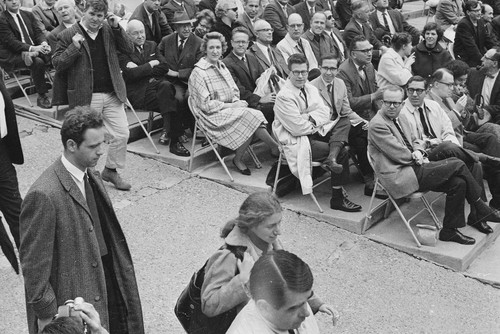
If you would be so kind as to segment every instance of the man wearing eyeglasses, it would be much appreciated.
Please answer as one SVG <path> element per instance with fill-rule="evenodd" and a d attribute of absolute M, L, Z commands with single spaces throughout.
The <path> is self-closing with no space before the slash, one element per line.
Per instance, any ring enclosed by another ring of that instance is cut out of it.
<path fill-rule="evenodd" d="M 343 40 L 342 35 L 336 26 L 336 22 L 333 15 L 331 10 L 325 10 L 324 12 L 326 16 L 325 29 L 325 34 L 331 38 L 334 46 L 340 58 L 340 64 L 346 59 L 347 51 L 347 47 Z"/>
<path fill-rule="evenodd" d="M 338 49 L 335 46 L 332 38 L 325 33 L 326 14 L 322 12 L 318 12 L 313 15 L 311 19 L 311 25 L 310 29 L 306 31 L 303 35 L 304 38 L 308 40 L 311 46 L 317 61 L 319 62 L 322 56 L 326 54 L 333 54 L 337 56 L 339 53 Z"/>
<path fill-rule="evenodd" d="M 495 46 L 493 40 L 490 36 L 486 27 L 485 21 L 481 19 L 481 4 L 475 0 L 470 0 L 465 3 L 466 16 L 457 24 L 456 33 L 453 50 L 456 58 L 466 62 L 471 67 L 480 66 L 482 57 L 487 51 Z"/>
<path fill-rule="evenodd" d="M 295 12 L 300 15 L 304 23 L 304 30 L 307 31 L 310 27 L 310 19 L 311 21 L 313 15 L 317 12 L 323 11 L 321 5 L 315 0 L 307 0 L 297 3 L 299 4 L 294 5 Z"/>
<path fill-rule="evenodd" d="M 463 161 L 453 157 L 437 161 L 429 161 L 421 150 L 413 147 L 410 142 L 411 138 L 403 128 L 400 113 L 407 103 L 403 101 L 404 93 L 402 88 L 391 85 L 383 92 L 383 106 L 370 122 L 368 133 L 368 150 L 373 163 L 373 167 L 382 185 L 393 198 L 398 199 L 409 195 L 416 191 L 434 191 L 446 193 L 445 215 L 443 221 L 443 227 L 439 234 L 439 239 L 443 241 L 471 245 L 475 243 L 475 239 L 462 234 L 458 229 L 466 226 L 464 211 L 465 199 L 470 205 L 472 210 L 476 212 L 476 224 L 486 224 L 486 221 L 500 222 L 499 212 L 490 208 L 482 199 L 483 191 Z M 411 90 L 421 89 L 415 85 Z"/>
<path fill-rule="evenodd" d="M 317 88 L 307 81 L 308 72 L 309 68 L 307 58 L 301 54 L 293 54 L 287 62 L 291 73 L 284 86 L 277 95 L 274 109 L 275 117 L 273 124 L 273 131 L 276 137 L 282 145 L 288 165 L 292 174 L 299 178 L 302 189 L 304 195 L 312 193 L 313 182 L 311 161 L 323 162 L 326 167 L 338 171 L 337 166 L 341 165 L 340 175 L 333 175 L 331 179 L 332 195 L 330 202 L 331 209 L 349 212 L 361 211 L 362 207 L 350 201 L 347 197 L 347 193 L 342 186 L 349 181 L 348 157 L 344 148 L 339 146 L 335 138 L 331 138 L 331 129 L 335 126 L 335 122 L 331 119 L 330 109 L 324 102 Z M 337 155 L 335 161 L 332 153 Z"/>

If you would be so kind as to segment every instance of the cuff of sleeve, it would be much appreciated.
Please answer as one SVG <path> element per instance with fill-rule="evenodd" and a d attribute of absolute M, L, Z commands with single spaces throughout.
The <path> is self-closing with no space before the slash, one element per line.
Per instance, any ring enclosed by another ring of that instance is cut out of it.
<path fill-rule="evenodd" d="M 44 299 L 32 304 L 33 310 L 34 310 L 36 315 L 39 319 L 43 319 L 52 318 L 57 312 L 57 302 L 55 296 L 51 291 L 48 297 L 47 295 Z"/>

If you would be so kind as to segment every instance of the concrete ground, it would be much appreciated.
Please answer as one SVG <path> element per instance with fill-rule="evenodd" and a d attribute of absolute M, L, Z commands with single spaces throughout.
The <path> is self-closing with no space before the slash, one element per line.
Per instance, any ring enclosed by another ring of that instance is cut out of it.
<path fill-rule="evenodd" d="M 315 293 L 334 306 L 341 312 L 341 321 L 337 327 L 332 327 L 330 319 L 322 315 L 317 316 L 323 333 L 500 333 L 500 291 L 479 281 L 407 255 L 360 236 L 285 209 L 281 237 L 286 248 L 296 253 L 310 264 L 315 276 Z M 176 299 L 191 275 L 223 242 L 217 237 L 221 226 L 235 215 L 246 194 L 213 182 L 197 177 L 163 163 L 128 154 L 128 167 L 124 174 L 134 184 L 131 192 L 120 192 L 108 186 L 108 191 L 114 204 L 128 241 L 135 264 L 142 302 L 147 333 L 183 333 L 172 311 Z M 39 125 L 33 121 L 19 118 L 19 124 L 27 163 L 17 168 L 21 191 L 24 195 L 31 184 L 62 152 L 58 130 Z M 26 327 L 23 281 L 21 276 L 16 276 L 4 257 L 0 255 L 0 334 L 26 333 Z M 104 156 L 98 167 L 103 168 Z"/>

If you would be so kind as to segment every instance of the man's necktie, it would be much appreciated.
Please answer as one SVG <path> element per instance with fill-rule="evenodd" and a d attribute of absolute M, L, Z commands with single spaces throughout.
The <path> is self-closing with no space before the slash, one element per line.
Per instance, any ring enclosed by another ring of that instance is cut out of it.
<path fill-rule="evenodd" d="M 178 54 L 180 57 L 181 52 L 182 54 L 183 46 L 184 48 L 185 39 L 181 39 L 180 42 L 180 43 L 178 47 Z"/>
<path fill-rule="evenodd" d="M 310 10 L 310 17 L 312 17 L 314 15 L 315 11 L 314 12 L 314 7 L 311 7 Z"/>
<path fill-rule="evenodd" d="M 423 127 L 424 133 L 428 138 L 436 138 L 436 136 L 432 129 L 431 125 L 430 127 L 430 122 L 428 125 L 427 119 L 423 110 L 420 106 L 418 109 L 418 110 L 420 117 L 421 122 Z"/>
<path fill-rule="evenodd" d="M 304 87 L 303 87 L 301 88 L 300 88 L 302 95 L 303 100 L 305 101 L 306 107 L 307 109 L 308 107 L 308 100 L 306 92 Z"/>
<path fill-rule="evenodd" d="M 21 14 L 16 14 L 18 19 L 19 24 L 21 28 L 21 32 L 23 36 L 24 40 L 25 43 L 28 44 L 33 45 L 33 42 L 28 32 L 20 15 Z"/>
<path fill-rule="evenodd" d="M 288 18 L 287 7 L 288 6 L 284 6 L 282 7 L 284 14 L 285 18 Z"/>
<path fill-rule="evenodd" d="M 55 27 L 59 25 L 58 19 L 56 14 L 56 10 L 55 12 L 54 7 L 53 7 L 49 10 L 52 12 L 53 20 L 52 20 L 54 24 L 53 23 L 54 27 Z"/>
<path fill-rule="evenodd" d="M 394 123 L 397 129 L 402 137 L 406 147 L 411 151 L 409 152 L 413 152 L 413 148 L 412 146 L 406 137 L 396 120 L 397 119 L 393 119 L 393 123 Z"/>
<path fill-rule="evenodd" d="M 287 331 L 289 332 L 287 333 L 292 334 L 296 334 L 295 330 L 291 329 Z"/>
<path fill-rule="evenodd" d="M 301 42 L 301 38 L 299 38 L 297 42 L 297 48 L 300 53 L 304 55 L 305 55 L 305 53 L 302 41 Z"/>
<path fill-rule="evenodd" d="M 93 222 L 95 232 L 99 247 L 101 257 L 109 253 L 106 245 L 103 234 L 99 216 L 97 207 L 93 191 L 88 178 L 87 174 L 85 172 L 84 177 L 84 183 L 86 199 L 91 215 Z"/>
<path fill-rule="evenodd" d="M 155 14 L 153 13 L 151 16 L 151 30 L 153 35 L 155 35 L 156 31 L 156 28 L 157 22 Z"/>
<path fill-rule="evenodd" d="M 241 59 L 245 67 L 249 73 L 250 73 L 250 72 L 247 60 L 245 56 L 244 55 Z"/>
<path fill-rule="evenodd" d="M 360 76 L 363 81 L 366 80 L 366 75 L 365 71 L 366 65 L 361 65 L 358 72 Z"/>
<path fill-rule="evenodd" d="M 385 27 L 389 33 L 391 33 L 387 18 L 387 12 L 383 12 L 382 14 Z"/>
<path fill-rule="evenodd" d="M 336 109 L 334 96 L 333 85 L 331 83 L 327 85 L 328 93 L 329 91 L 331 101 L 332 109 L 332 115 L 331 119 L 334 120 L 338 117 L 338 113 Z"/>

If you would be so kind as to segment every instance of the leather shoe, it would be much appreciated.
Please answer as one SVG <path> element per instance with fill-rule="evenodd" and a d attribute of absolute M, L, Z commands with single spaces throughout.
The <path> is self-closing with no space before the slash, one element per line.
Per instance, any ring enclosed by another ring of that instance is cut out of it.
<path fill-rule="evenodd" d="M 161 145 L 165 145 L 166 146 L 170 144 L 170 139 L 166 131 L 163 131 L 160 136 L 159 140 L 158 141 Z"/>
<path fill-rule="evenodd" d="M 449 242 L 455 242 L 461 244 L 468 245 L 472 245 L 475 243 L 475 239 L 464 235 L 459 231 L 456 229 L 442 229 L 439 234 L 439 240 Z"/>
<path fill-rule="evenodd" d="M 495 157 L 491 156 L 487 156 L 485 161 L 484 164 L 485 164 L 492 167 L 499 168 L 500 166 L 500 158 Z"/>
<path fill-rule="evenodd" d="M 190 156 L 190 152 L 185 148 L 181 142 L 177 142 L 175 143 L 171 143 L 170 146 L 170 152 L 175 155 L 180 156 L 186 157 Z"/>
<path fill-rule="evenodd" d="M 493 209 L 486 204 L 485 202 L 480 199 L 476 202 L 475 206 L 476 210 L 476 215 L 478 222 L 487 222 L 485 221 L 494 222 L 500 222 L 500 212 L 497 210 Z"/>
<path fill-rule="evenodd" d="M 333 160 L 327 159 L 327 161 L 324 161 L 321 166 L 324 169 L 333 173 L 334 174 L 338 174 L 342 173 L 343 169 L 343 165 L 339 164 Z"/>
<path fill-rule="evenodd" d="M 250 171 L 247 166 L 245 169 L 240 169 L 235 163 L 234 159 L 232 160 L 233 164 L 240 173 L 247 176 L 250 175 L 251 175 L 251 171 Z"/>
<path fill-rule="evenodd" d="M 343 188 L 339 189 L 332 189 L 332 197 L 330 201 L 330 208 L 334 210 L 339 210 L 347 212 L 356 212 L 361 211 L 362 207 L 359 205 L 352 202 L 347 198 L 347 194 Z"/>
<path fill-rule="evenodd" d="M 185 134 L 181 135 L 179 138 L 179 142 L 183 143 L 187 143 L 189 140 L 188 136 Z"/>
<path fill-rule="evenodd" d="M 118 190 L 130 190 L 131 186 L 130 183 L 129 183 L 122 179 L 118 172 L 105 167 L 105 168 L 101 174 L 101 178 L 105 181 L 112 183 Z"/>
<path fill-rule="evenodd" d="M 470 224 L 468 222 L 468 225 L 476 229 L 480 232 L 486 234 L 488 234 L 493 233 L 493 229 L 485 222 L 476 222 L 478 223 Z"/>
<path fill-rule="evenodd" d="M 376 198 L 381 199 L 383 200 L 388 198 L 388 196 L 386 192 L 378 187 L 375 196 Z M 365 185 L 364 191 L 364 195 L 367 196 L 372 196 L 373 190 L 374 190 L 374 186 Z"/>
<path fill-rule="evenodd" d="M 37 106 L 38 106 L 44 109 L 49 109 L 53 106 L 51 106 L 51 102 L 47 95 L 45 94 L 39 94 L 37 100 Z"/>

